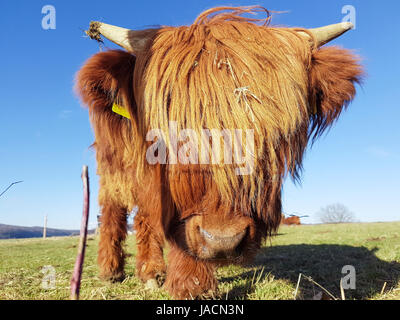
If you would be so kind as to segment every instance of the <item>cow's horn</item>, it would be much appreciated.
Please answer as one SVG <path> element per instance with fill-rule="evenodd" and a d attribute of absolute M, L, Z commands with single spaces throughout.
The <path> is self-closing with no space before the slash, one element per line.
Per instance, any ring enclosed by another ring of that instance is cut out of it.
<path fill-rule="evenodd" d="M 148 48 L 148 42 L 152 39 L 159 29 L 132 30 L 119 27 L 107 24 L 100 22 L 95 21 L 90 23 L 90 28 L 85 32 L 89 37 L 98 41 L 102 41 L 100 35 L 101 35 L 111 41 L 125 49 L 131 53 L 136 54 Z"/>
<path fill-rule="evenodd" d="M 340 36 L 355 26 L 352 23 L 348 22 L 341 22 L 343 23 L 334 24 L 318 28 L 308 29 L 308 31 L 312 33 L 314 37 L 316 47 L 319 47 L 327 43 Z"/>

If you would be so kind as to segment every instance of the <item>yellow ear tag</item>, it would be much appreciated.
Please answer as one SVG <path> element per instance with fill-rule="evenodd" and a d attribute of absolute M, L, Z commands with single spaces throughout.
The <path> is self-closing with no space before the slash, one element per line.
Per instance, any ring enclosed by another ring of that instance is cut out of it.
<path fill-rule="evenodd" d="M 114 103 L 112 107 L 112 111 L 126 118 L 130 119 L 130 115 L 126 108 L 122 106 L 115 103 Z"/>

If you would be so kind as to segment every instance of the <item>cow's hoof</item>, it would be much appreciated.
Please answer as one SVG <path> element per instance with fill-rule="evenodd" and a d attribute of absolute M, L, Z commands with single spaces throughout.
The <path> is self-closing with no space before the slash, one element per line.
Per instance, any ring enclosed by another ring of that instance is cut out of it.
<path fill-rule="evenodd" d="M 155 290 L 156 290 L 160 287 L 156 279 L 150 279 L 146 281 L 145 285 L 146 289 Z"/>
<path fill-rule="evenodd" d="M 166 276 L 165 272 L 160 272 L 155 275 L 155 278 L 147 279 L 149 280 L 145 281 L 145 287 L 149 289 L 154 290 L 160 288 L 164 284 Z"/>
<path fill-rule="evenodd" d="M 157 282 L 158 287 L 162 287 L 166 279 L 166 272 L 162 271 L 164 272 L 160 272 L 156 274 L 156 278 L 155 279 Z"/>
<path fill-rule="evenodd" d="M 101 279 L 105 281 L 112 282 L 110 283 L 115 283 L 122 282 L 125 278 L 125 273 L 123 272 L 119 272 L 117 273 L 109 274 L 105 274 L 101 275 Z"/>

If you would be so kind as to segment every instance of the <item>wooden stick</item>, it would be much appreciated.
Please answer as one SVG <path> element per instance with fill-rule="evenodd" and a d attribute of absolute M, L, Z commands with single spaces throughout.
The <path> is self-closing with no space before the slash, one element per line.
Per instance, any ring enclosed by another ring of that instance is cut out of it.
<path fill-rule="evenodd" d="M 383 294 L 386 287 L 387 282 L 384 282 L 384 284 L 381 290 L 380 294 L 382 295 Z"/>
<path fill-rule="evenodd" d="M 296 300 L 297 294 L 301 279 L 302 273 L 299 273 L 299 275 L 295 291 L 294 296 L 294 300 Z"/>
<path fill-rule="evenodd" d="M 297 284 L 294 295 L 294 300 L 296 300 L 297 294 L 301 279 L 301 277 L 303 277 L 309 281 L 316 285 L 320 288 L 326 293 L 334 300 L 337 300 L 329 291 L 312 279 L 312 278 L 301 273 L 299 273 L 299 275 L 298 279 Z"/>
<path fill-rule="evenodd" d="M 79 298 L 80 286 L 84 260 L 85 251 L 86 243 L 88 222 L 89 212 L 89 186 L 88 167 L 83 165 L 82 177 L 83 183 L 83 210 L 81 226 L 80 233 L 80 240 L 79 245 L 78 252 L 71 281 L 71 300 L 78 300 Z"/>
<path fill-rule="evenodd" d="M 303 274 L 301 275 L 309 281 L 315 284 L 316 285 L 328 294 L 333 300 L 337 300 L 330 292 L 321 285 L 319 284 L 310 277 Z"/>
<path fill-rule="evenodd" d="M 344 291 L 342 279 L 340 281 L 340 285 L 341 299 L 343 300 L 347 300 L 345 299 L 345 295 Z"/>

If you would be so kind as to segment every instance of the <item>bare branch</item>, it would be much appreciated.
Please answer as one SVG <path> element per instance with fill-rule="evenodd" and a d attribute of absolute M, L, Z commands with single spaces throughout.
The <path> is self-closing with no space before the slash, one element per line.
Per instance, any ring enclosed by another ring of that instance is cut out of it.
<path fill-rule="evenodd" d="M 22 181 L 16 181 L 18 182 L 14 182 L 9 185 L 0 195 L 0 197 L 6 192 L 14 185 L 20 183 L 24 182 Z"/>

